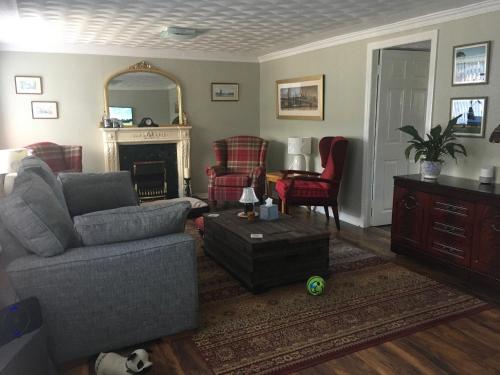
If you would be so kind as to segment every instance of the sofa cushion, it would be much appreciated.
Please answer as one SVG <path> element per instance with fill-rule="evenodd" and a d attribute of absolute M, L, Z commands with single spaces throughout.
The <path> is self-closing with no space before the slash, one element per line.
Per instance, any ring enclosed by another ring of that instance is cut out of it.
<path fill-rule="evenodd" d="M 128 206 L 138 206 L 138 200 L 137 195 L 133 187 L 130 172 L 126 171 L 102 173 L 62 173 L 57 176 L 62 183 L 64 194 L 68 208 L 71 217 L 82 215 L 93 212 L 118 208 Z"/>
<path fill-rule="evenodd" d="M 42 178 L 52 190 L 55 196 L 64 209 L 67 210 L 67 207 L 61 183 L 57 178 L 49 166 L 42 160 L 34 156 L 30 156 L 25 158 L 21 161 L 20 166 L 18 170 L 18 174 L 22 173 L 25 171 L 30 171 L 36 174 Z"/>
<path fill-rule="evenodd" d="M 250 179 L 248 175 L 246 174 L 228 174 L 226 175 L 220 176 L 215 178 L 215 185 L 218 186 L 243 187 L 247 187 L 250 183 Z"/>
<path fill-rule="evenodd" d="M 179 233 L 183 232 L 188 213 L 191 207 L 189 202 L 177 202 L 175 203 L 165 202 L 143 206 L 135 206 L 125 207 L 109 210 L 96 212 L 74 217 L 74 226 L 85 246 L 101 245 L 105 244 L 143 239 L 174 233 Z"/>
<path fill-rule="evenodd" d="M 15 182 L 13 192 L 8 196 L 0 201 L 0 217 L 5 226 L 27 250 L 41 256 L 52 256 L 62 253 L 66 249 L 79 244 L 78 238 L 74 230 L 72 221 L 67 211 L 62 207 L 49 186 L 40 176 L 30 171 L 21 172 Z"/>

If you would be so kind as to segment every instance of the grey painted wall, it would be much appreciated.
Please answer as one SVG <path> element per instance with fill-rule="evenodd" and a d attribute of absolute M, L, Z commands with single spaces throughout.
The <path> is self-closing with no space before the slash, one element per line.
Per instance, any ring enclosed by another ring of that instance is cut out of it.
<path fill-rule="evenodd" d="M 365 81 L 367 44 L 373 41 L 393 38 L 397 36 L 411 34 L 426 30 L 439 29 L 439 34 L 433 124 L 444 124 L 448 121 L 450 101 L 451 96 L 467 96 L 480 95 L 489 97 L 489 105 L 485 139 L 461 138 L 471 155 L 467 159 L 459 161 L 458 165 L 451 161 L 446 162 L 443 173 L 473 178 L 478 177 L 480 167 L 486 164 L 500 166 L 500 145 L 490 144 L 487 140 L 495 127 L 500 121 L 500 47 L 500 12 L 496 12 L 411 31 L 332 47 L 262 63 L 260 72 L 261 78 L 260 96 L 261 104 L 260 133 L 262 137 L 271 141 L 269 164 L 271 169 L 283 168 L 286 164 L 286 144 L 288 136 L 310 136 L 316 138 L 316 143 L 312 145 L 315 152 L 312 162 L 313 169 L 320 170 L 320 163 L 317 151 L 317 140 L 326 135 L 343 135 L 351 140 L 342 190 L 341 203 L 343 213 L 357 217 L 361 216 L 361 186 L 362 182 Z M 276 119 L 275 106 L 275 80 L 312 75 L 325 74 L 325 121 L 281 120 Z M 451 87 L 452 47 L 456 45 L 476 42 L 486 40 L 493 40 L 489 85 L 461 87 Z M 500 169 L 496 180 L 500 182 Z"/>
<path fill-rule="evenodd" d="M 135 57 L 7 52 L 0 52 L 0 148 L 17 147 L 40 141 L 51 141 L 61 144 L 83 144 L 83 162 L 85 171 L 103 171 L 104 161 L 101 133 L 98 128 L 103 112 L 103 86 L 106 79 L 112 74 L 142 60 Z M 255 63 L 235 63 L 166 59 L 144 59 L 176 76 L 180 81 L 183 91 L 184 106 L 192 129 L 191 161 L 194 192 L 207 192 L 207 182 L 204 169 L 215 161 L 211 146 L 212 142 L 217 139 L 238 134 L 259 135 L 259 65 Z M 210 82 L 238 82 L 240 86 L 240 100 L 236 102 L 212 102 L 210 96 Z M 14 75 L 42 75 L 44 95 L 15 95 Z M 31 100 L 55 100 L 59 102 L 59 120 L 32 120 L 30 104 Z"/>

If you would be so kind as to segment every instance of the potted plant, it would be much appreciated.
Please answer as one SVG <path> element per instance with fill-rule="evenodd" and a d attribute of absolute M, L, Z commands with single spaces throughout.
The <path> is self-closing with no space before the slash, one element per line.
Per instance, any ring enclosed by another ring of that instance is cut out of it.
<path fill-rule="evenodd" d="M 455 126 L 460 115 L 450 120 L 447 127 L 443 130 L 440 124 L 434 127 L 427 136 L 427 140 L 420 136 L 414 126 L 409 125 L 399 128 L 399 130 L 413 137 L 408 142 L 410 145 L 405 149 L 405 155 L 408 160 L 412 151 L 415 152 L 414 158 L 415 162 L 422 161 L 421 166 L 421 170 L 422 176 L 426 179 L 436 179 L 440 174 L 444 157 L 448 155 L 457 161 L 457 154 L 467 155 L 465 147 L 461 144 L 455 142 L 457 139 L 455 135 Z"/>

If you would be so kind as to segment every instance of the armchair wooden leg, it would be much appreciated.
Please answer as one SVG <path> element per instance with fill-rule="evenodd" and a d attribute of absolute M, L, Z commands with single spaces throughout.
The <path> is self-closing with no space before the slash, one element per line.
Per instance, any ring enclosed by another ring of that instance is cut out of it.
<path fill-rule="evenodd" d="M 332 206 L 332 209 L 336 225 L 337 230 L 340 230 L 340 224 L 338 208 L 337 206 Z"/>
<path fill-rule="evenodd" d="M 289 214 L 289 208 L 287 203 L 285 202 L 287 201 L 282 200 L 281 203 L 281 212 L 285 214 Z"/>
<path fill-rule="evenodd" d="M 329 208 L 328 206 L 324 206 L 324 209 L 327 221 L 329 221 L 330 217 L 329 219 Z"/>

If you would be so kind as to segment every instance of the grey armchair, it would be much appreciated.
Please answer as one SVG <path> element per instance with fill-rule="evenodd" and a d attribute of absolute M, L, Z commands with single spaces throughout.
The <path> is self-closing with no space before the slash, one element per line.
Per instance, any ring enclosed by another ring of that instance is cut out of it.
<path fill-rule="evenodd" d="M 81 245 L 68 249 L 59 255 L 44 257 L 29 253 L 2 225 L 7 226 L 0 220 L 0 240 L 3 250 L 0 256 L 10 257 L 6 272 L 19 299 L 35 296 L 39 299 L 48 335 L 49 350 L 54 361 L 58 363 L 136 344 L 182 331 L 196 328 L 198 324 L 198 296 L 196 262 L 194 238 L 182 232 L 116 243 L 90 246 Z M 55 183 L 62 184 L 68 211 L 82 213 L 96 210 L 96 202 L 101 202 L 104 210 L 138 203 L 130 182 L 130 176 L 125 172 L 113 175 L 81 174 L 77 177 L 61 175 Z M 88 189 L 81 189 L 88 181 Z"/>

